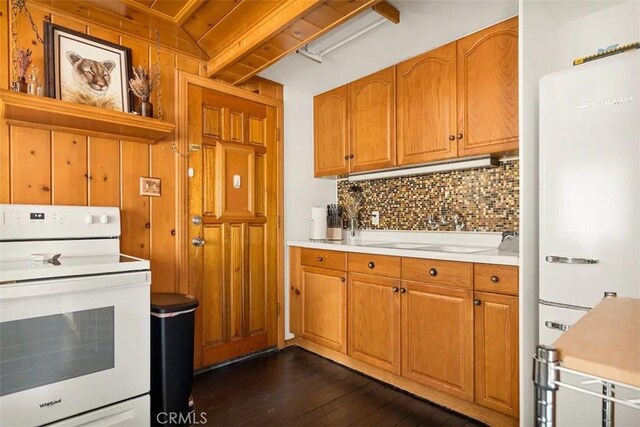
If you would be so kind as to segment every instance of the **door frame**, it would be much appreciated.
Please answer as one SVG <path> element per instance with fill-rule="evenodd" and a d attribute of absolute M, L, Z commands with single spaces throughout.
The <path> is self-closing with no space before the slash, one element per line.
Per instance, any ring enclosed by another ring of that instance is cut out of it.
<path fill-rule="evenodd" d="M 284 124 L 283 101 L 251 92 L 229 84 L 194 75 L 183 71 L 178 71 L 176 82 L 177 87 L 176 110 L 176 125 L 175 144 L 179 153 L 188 153 L 188 119 L 186 114 L 180 114 L 188 110 L 188 85 L 193 84 L 208 89 L 277 108 L 277 128 L 278 136 L 276 141 L 277 147 L 277 203 L 277 248 L 276 261 L 277 265 L 276 298 L 277 303 L 276 312 L 269 316 L 276 315 L 277 346 L 280 349 L 285 347 L 284 328 L 284 231 L 283 223 L 284 205 L 284 145 L 283 130 Z M 179 293 L 189 293 L 189 181 L 187 176 L 188 158 L 180 154 L 177 158 L 176 179 L 176 263 Z"/>

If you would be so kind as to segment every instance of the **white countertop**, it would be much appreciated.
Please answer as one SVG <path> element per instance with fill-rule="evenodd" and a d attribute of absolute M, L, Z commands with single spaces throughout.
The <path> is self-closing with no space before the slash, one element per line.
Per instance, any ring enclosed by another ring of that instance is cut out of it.
<path fill-rule="evenodd" d="M 361 240 L 353 244 L 342 241 L 335 242 L 327 241 L 293 240 L 288 240 L 286 245 L 307 248 L 319 249 L 348 252 L 419 258 L 478 263 L 496 264 L 518 266 L 518 254 L 510 252 L 501 252 L 496 249 L 473 253 L 460 253 L 426 250 L 389 248 L 367 245 L 378 245 L 386 243 L 393 243 L 388 241 L 368 240 Z M 433 245 L 437 245 L 442 243 L 424 242 L 424 246 Z M 476 244 L 468 244 L 467 246 L 481 246 Z"/>

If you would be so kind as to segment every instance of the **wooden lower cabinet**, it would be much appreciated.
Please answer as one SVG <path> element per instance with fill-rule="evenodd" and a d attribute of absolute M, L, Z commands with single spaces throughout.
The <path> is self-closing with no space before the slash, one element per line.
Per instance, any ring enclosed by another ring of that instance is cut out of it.
<path fill-rule="evenodd" d="M 402 376 L 469 401 L 473 401 L 473 296 L 472 291 L 404 281 L 401 286 L 406 290 L 402 295 Z"/>
<path fill-rule="evenodd" d="M 518 329 L 518 297 L 479 292 L 475 292 L 475 403 L 514 417 L 518 416 L 519 410 Z"/>
<path fill-rule="evenodd" d="M 301 308 L 300 319 L 300 332 L 303 337 L 335 350 L 345 353 L 347 349 L 346 334 L 346 316 L 347 292 L 346 273 L 339 271 L 302 266 L 300 276 Z"/>
<path fill-rule="evenodd" d="M 350 273 L 348 281 L 348 354 L 352 357 L 372 365 L 400 375 L 400 280 L 354 273 Z"/>

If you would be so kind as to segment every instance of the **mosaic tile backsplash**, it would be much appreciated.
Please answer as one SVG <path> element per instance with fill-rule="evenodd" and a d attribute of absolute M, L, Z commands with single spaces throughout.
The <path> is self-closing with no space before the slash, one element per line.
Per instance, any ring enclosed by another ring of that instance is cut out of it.
<path fill-rule="evenodd" d="M 466 226 L 461 231 L 498 232 L 509 230 L 517 230 L 519 225 L 519 161 L 516 160 L 502 163 L 495 167 L 490 167 L 459 171 L 453 171 L 413 176 L 360 181 L 355 184 L 362 186 L 364 203 L 359 219 L 359 229 L 407 230 L 427 230 L 428 215 L 432 214 L 435 219 L 440 219 L 442 205 L 447 208 L 447 217 L 458 213 Z M 343 204 L 348 194 L 348 189 L 353 183 L 346 181 L 338 181 L 338 203 Z M 380 225 L 374 226 L 371 222 L 371 211 L 380 211 Z M 453 231 L 455 226 L 438 227 L 438 231 Z"/>

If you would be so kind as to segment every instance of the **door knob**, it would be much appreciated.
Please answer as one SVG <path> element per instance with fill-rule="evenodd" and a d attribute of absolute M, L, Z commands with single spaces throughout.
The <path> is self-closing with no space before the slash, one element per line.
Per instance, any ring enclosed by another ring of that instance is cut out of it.
<path fill-rule="evenodd" d="M 201 237 L 197 237 L 192 239 L 192 245 L 195 246 L 203 246 L 205 243 L 204 239 Z"/>
<path fill-rule="evenodd" d="M 202 217 L 199 215 L 194 215 L 192 218 L 192 224 L 197 225 L 201 225 L 203 221 Z"/>

